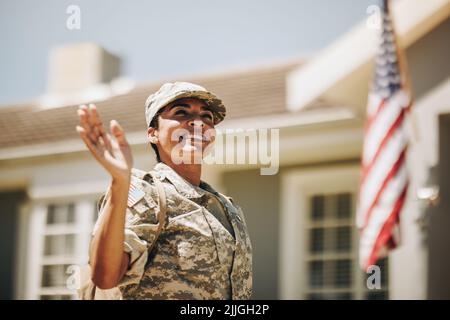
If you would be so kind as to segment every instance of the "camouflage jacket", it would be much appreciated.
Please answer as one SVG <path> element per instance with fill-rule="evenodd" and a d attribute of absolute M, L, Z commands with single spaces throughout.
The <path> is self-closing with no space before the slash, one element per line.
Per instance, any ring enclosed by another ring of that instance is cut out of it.
<path fill-rule="evenodd" d="M 127 208 L 125 234 L 125 251 L 130 254 L 130 264 L 127 272 L 118 286 L 124 299 L 250 299 L 252 294 L 252 248 L 244 217 L 241 208 L 233 203 L 231 199 L 219 193 L 202 180 L 201 188 L 192 185 L 163 163 L 158 163 L 153 170 L 153 174 L 162 181 L 167 196 L 167 211 L 165 225 L 151 252 L 147 249 L 154 239 L 158 224 L 158 196 L 149 173 L 136 169 L 132 169 L 132 184 L 145 193 L 142 199 Z M 234 236 L 224 226 L 203 204 L 211 196 L 217 196 L 234 231 Z M 105 201 L 101 201 L 100 214 Z"/>

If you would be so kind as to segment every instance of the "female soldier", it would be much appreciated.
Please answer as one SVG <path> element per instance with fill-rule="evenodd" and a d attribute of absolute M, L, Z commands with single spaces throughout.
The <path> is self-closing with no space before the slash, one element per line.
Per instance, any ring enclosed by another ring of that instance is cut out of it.
<path fill-rule="evenodd" d="M 201 179 L 201 161 L 214 140 L 214 127 L 225 117 L 225 108 L 220 99 L 200 86 L 185 82 L 165 83 L 156 93 L 148 97 L 145 107 L 148 139 L 156 153 L 158 163 L 150 173 L 133 168 L 132 154 L 123 130 L 117 121 L 112 120 L 110 124 L 111 135 L 106 132 L 94 105 L 80 106 L 78 111 L 80 122 L 77 131 L 94 157 L 111 174 L 111 184 L 100 203 L 100 215 L 93 232 L 90 251 L 90 262 L 93 283 L 100 289 L 118 288 L 123 299 L 250 299 L 252 292 L 252 249 L 242 210 L 229 198 L 219 193 Z M 161 203 L 161 184 L 166 201 Z"/>

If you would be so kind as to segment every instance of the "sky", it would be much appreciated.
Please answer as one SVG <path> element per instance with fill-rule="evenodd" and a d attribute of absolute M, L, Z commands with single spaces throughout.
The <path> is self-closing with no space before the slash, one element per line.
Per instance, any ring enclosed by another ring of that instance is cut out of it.
<path fill-rule="evenodd" d="M 122 75 L 139 83 L 190 74 L 198 74 L 221 71 L 231 68 L 253 66 L 300 57 L 310 57 L 368 16 L 366 11 L 369 5 L 378 4 L 379 0 L 193 0 L 152 1 L 136 0 L 125 1 L 115 0 L 40 0 L 0 0 L 0 105 L 24 102 L 45 93 L 46 89 L 49 50 L 53 47 L 76 42 L 95 42 L 122 59 Z M 80 29 L 69 30 L 65 25 L 70 14 L 66 12 L 70 4 L 80 7 Z"/>

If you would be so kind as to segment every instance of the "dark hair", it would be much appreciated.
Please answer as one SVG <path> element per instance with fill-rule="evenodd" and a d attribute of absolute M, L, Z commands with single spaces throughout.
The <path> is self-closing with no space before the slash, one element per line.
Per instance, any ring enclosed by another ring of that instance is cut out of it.
<path fill-rule="evenodd" d="M 158 129 L 159 122 L 158 121 L 159 116 L 163 111 L 164 108 L 162 108 L 155 114 L 151 122 L 150 123 L 149 128 L 151 127 L 157 129 Z M 150 144 L 155 153 L 157 162 L 161 162 L 161 160 L 158 149 L 156 144 L 150 142 Z"/>

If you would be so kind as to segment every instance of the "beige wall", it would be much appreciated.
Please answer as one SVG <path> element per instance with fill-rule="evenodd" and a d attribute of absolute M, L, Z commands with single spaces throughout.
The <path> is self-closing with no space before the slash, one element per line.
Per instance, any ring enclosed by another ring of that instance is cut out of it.
<path fill-rule="evenodd" d="M 409 67 L 410 78 L 413 86 L 413 91 L 416 98 L 420 99 L 431 90 L 447 79 L 450 75 L 450 16 L 431 32 L 416 42 L 407 50 L 406 54 Z"/>
<path fill-rule="evenodd" d="M 259 170 L 248 170 L 224 173 L 224 183 L 226 186 L 226 193 L 234 199 L 243 209 L 251 238 L 253 249 L 254 292 L 253 299 L 278 299 L 278 267 L 279 255 L 278 251 L 279 237 L 279 175 L 271 175 L 261 176 Z"/>
<path fill-rule="evenodd" d="M 449 230 L 450 224 L 450 201 L 447 195 L 450 193 L 450 169 L 448 165 L 450 161 L 450 109 L 449 113 L 440 116 L 439 121 L 440 147 L 439 145 L 440 163 L 438 168 L 439 176 L 438 180 L 440 187 L 441 196 L 437 206 L 430 208 L 429 212 L 430 216 L 429 227 L 430 232 L 428 237 L 429 255 L 428 264 L 429 262 L 428 277 L 428 298 L 433 299 L 450 299 L 450 253 L 448 247 L 450 240 L 450 234 Z"/>

